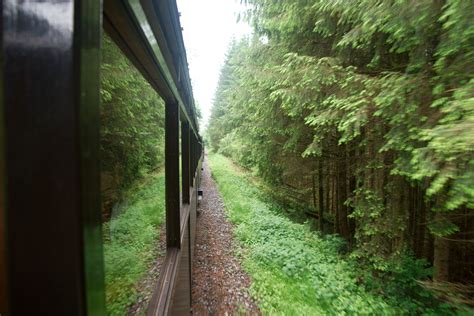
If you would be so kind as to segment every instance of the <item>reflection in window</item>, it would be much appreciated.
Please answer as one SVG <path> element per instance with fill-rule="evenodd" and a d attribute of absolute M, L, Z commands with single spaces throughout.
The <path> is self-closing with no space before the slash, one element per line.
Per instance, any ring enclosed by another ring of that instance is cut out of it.
<path fill-rule="evenodd" d="M 144 314 L 159 273 L 159 262 L 164 253 L 164 234 L 164 162 L 164 102 L 109 37 L 105 36 L 103 40 L 101 74 L 101 182 L 107 311 L 111 315 L 128 315 Z"/>

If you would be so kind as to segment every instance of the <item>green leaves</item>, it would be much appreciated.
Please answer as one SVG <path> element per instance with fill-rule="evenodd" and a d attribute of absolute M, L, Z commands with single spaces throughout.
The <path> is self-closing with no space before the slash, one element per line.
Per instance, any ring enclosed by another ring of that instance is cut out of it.
<path fill-rule="evenodd" d="M 454 227 L 469 229 L 470 218 L 474 204 L 474 45 L 474 6 L 472 1 L 453 0 L 441 1 L 376 0 L 344 1 L 340 0 L 294 1 L 247 0 L 251 5 L 248 17 L 255 29 L 256 36 L 234 44 L 229 54 L 216 95 L 213 118 L 210 123 L 211 146 L 248 168 L 254 170 L 267 181 L 279 187 L 290 183 L 302 196 L 303 204 L 309 207 L 317 206 L 334 221 L 335 232 L 342 222 L 351 228 L 343 234 L 354 241 L 358 257 L 364 258 L 374 266 L 385 269 L 387 258 L 397 257 L 405 247 L 413 247 L 420 256 L 426 249 L 422 242 L 427 224 L 435 213 L 458 214 L 466 220 L 463 228 L 458 217 L 446 216 L 446 225 L 436 226 L 431 232 L 455 233 Z M 321 181 L 323 206 L 316 204 L 315 187 L 310 175 L 319 174 L 318 165 L 323 165 Z M 258 39 L 262 36 L 266 38 L 265 44 Z"/>
<path fill-rule="evenodd" d="M 445 218 L 438 218 L 434 220 L 428 225 L 428 226 L 431 232 L 436 236 L 441 237 L 448 236 L 455 233 L 459 231 L 459 227 L 452 223 L 452 222 Z"/>
<path fill-rule="evenodd" d="M 104 209 L 104 218 L 110 214 L 111 218 L 103 224 L 104 242 L 107 312 L 112 315 L 124 315 L 137 298 L 136 284 L 143 276 L 156 254 L 155 244 L 158 237 L 158 229 L 164 218 L 164 175 L 148 175 L 146 184 L 134 189 L 132 185 L 145 174 L 159 167 L 163 163 L 164 143 L 164 103 L 154 90 L 106 35 L 102 47 L 101 82 L 101 131 L 100 153 L 101 157 L 102 199 Z"/>
<path fill-rule="evenodd" d="M 338 253 L 343 243 L 339 237 L 329 236 L 325 240 L 316 233 L 311 231 L 307 225 L 296 224 L 274 211 L 269 204 L 264 203 L 258 196 L 258 191 L 222 156 L 212 155 L 209 160 L 212 172 L 217 181 L 220 191 L 223 196 L 230 219 L 236 224 L 235 233 L 244 250 L 244 266 L 251 276 L 253 281 L 251 290 L 264 314 L 301 315 L 355 313 L 363 309 L 369 312 L 379 312 L 381 307 L 388 312 L 393 310 L 381 300 L 355 285 L 355 277 L 350 266 Z M 352 300 L 354 304 L 339 304 L 341 300 L 348 302 Z"/>
<path fill-rule="evenodd" d="M 124 189 L 148 170 L 154 170 L 163 163 L 164 145 L 164 103 L 155 91 L 108 37 L 104 35 L 104 41 L 102 49 L 101 80 L 101 164 L 102 171 L 114 176 L 116 185 L 112 190 L 119 191 Z"/>
<path fill-rule="evenodd" d="M 347 258 L 340 254 L 345 243 L 339 236 L 333 235 L 322 236 L 317 232 L 311 230 L 308 225 L 296 224 L 287 218 L 273 205 L 262 200 L 257 188 L 247 179 L 247 175 L 238 169 L 227 159 L 220 155 L 209 155 L 210 167 L 226 205 L 226 211 L 230 219 L 235 225 L 234 233 L 240 245 L 244 267 L 252 278 L 251 293 L 257 300 L 263 314 L 280 315 L 349 315 L 372 314 L 388 315 L 433 313 L 451 315 L 453 313 L 449 304 L 444 310 L 436 301 L 432 294 L 420 287 L 415 279 L 423 279 L 432 274 L 425 260 L 416 260 L 406 253 L 393 260 L 378 260 L 379 271 L 374 272 L 371 266 L 362 265 L 358 258 Z M 372 192 L 365 192 L 367 200 L 378 199 Z M 382 214 L 380 209 L 372 209 L 374 219 Z"/>

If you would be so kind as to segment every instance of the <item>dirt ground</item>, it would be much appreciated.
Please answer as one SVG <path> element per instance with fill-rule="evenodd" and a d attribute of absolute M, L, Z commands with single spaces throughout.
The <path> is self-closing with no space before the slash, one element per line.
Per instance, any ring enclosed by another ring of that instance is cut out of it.
<path fill-rule="evenodd" d="M 249 276 L 244 272 L 235 254 L 235 245 L 233 239 L 233 225 L 228 221 L 224 209 L 224 204 L 205 160 L 203 168 L 201 187 L 204 193 L 204 197 L 200 204 L 196 227 L 196 242 L 193 266 L 192 305 L 193 315 L 261 315 L 259 309 L 248 293 L 248 288 L 251 283 Z"/>

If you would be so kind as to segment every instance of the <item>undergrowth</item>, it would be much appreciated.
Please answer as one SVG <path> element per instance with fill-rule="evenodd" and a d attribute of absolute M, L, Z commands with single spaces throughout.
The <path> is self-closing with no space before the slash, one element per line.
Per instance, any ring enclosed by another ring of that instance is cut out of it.
<path fill-rule="evenodd" d="M 160 172 L 150 175 L 131 189 L 125 194 L 124 202 L 115 207 L 111 219 L 103 225 L 105 271 L 107 314 L 112 315 L 125 315 L 129 306 L 136 301 L 138 293 L 136 287 L 137 283 L 144 277 L 149 266 L 157 254 L 156 243 L 159 237 L 159 227 L 164 221 L 164 203 L 165 199 L 164 172 Z"/>
<path fill-rule="evenodd" d="M 321 236 L 318 232 L 312 231 L 309 224 L 299 224 L 290 220 L 272 203 L 265 202 L 259 189 L 247 179 L 248 175 L 239 170 L 225 157 L 212 153 L 209 157 L 210 166 L 226 205 L 228 217 L 236 226 L 234 233 L 240 242 L 243 264 L 253 281 L 250 290 L 265 315 L 366 315 L 370 314 L 383 315 L 417 314 L 434 315 L 454 314 L 452 307 L 435 300 L 431 293 L 418 286 L 414 277 L 415 272 L 421 275 L 426 269 L 418 262 L 408 257 L 406 262 L 397 266 L 392 273 L 381 276 L 374 276 L 368 268 L 361 267 L 356 260 L 341 253 L 345 242 L 336 235 Z"/>

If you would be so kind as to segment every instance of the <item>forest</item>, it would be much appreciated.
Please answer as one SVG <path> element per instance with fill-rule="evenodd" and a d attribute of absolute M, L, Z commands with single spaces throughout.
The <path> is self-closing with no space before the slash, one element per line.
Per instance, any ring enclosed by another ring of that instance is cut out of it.
<path fill-rule="evenodd" d="M 2 75 L 0 111 L 0 278 L 0 315 L 44 314 L 49 315 L 283 315 L 432 315 L 474 316 L 474 0 L 255 0 L 71 1 L 43 0 L 2 2 Z"/>
<path fill-rule="evenodd" d="M 472 302 L 474 275 L 474 135 L 474 13 L 472 1 L 450 0 L 390 1 L 286 0 L 282 1 L 246 0 L 248 9 L 242 17 L 253 27 L 253 35 L 231 42 L 222 70 L 206 135 L 207 150 L 223 154 L 264 180 L 267 194 L 285 207 L 287 216 L 301 222 L 311 221 L 313 228 L 328 236 L 336 234 L 345 240 L 345 254 L 356 264 L 370 269 L 372 277 L 385 280 L 401 277 L 407 280 L 417 279 L 422 286 L 455 303 Z"/>
<path fill-rule="evenodd" d="M 236 254 L 252 281 L 249 292 L 263 314 L 298 315 L 339 314 L 471 314 L 474 294 L 474 136 L 474 11 L 472 2 L 451 0 L 391 1 L 360 0 L 342 3 L 336 0 L 314 1 L 282 1 L 246 0 L 246 12 L 240 17 L 252 26 L 253 34 L 231 42 L 220 75 L 209 124 L 204 134 L 210 169 L 225 203 L 226 216 L 235 227 L 233 234 L 238 244 Z M 101 77 L 101 186 L 107 313 L 111 315 L 140 314 L 152 293 L 143 289 L 156 261 L 164 250 L 157 246 L 164 230 L 165 196 L 164 171 L 165 103 L 108 36 L 103 35 Z"/>
<path fill-rule="evenodd" d="M 164 102 L 109 37 L 104 34 L 102 49 L 101 76 L 101 136 L 100 140 L 101 170 L 101 187 L 106 293 L 107 311 L 109 315 L 121 315 L 130 314 L 130 310 L 145 293 L 137 287 L 139 283 L 145 276 L 150 266 L 159 254 L 156 245 L 160 232 L 160 227 L 164 220 L 164 197 L 165 193 L 163 168 L 164 160 Z"/>

